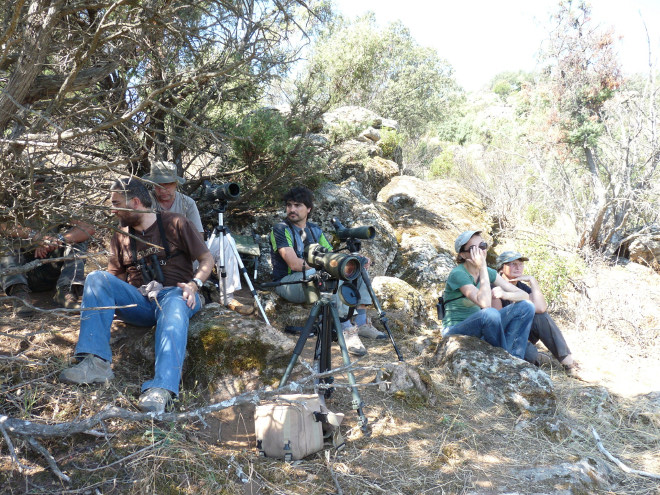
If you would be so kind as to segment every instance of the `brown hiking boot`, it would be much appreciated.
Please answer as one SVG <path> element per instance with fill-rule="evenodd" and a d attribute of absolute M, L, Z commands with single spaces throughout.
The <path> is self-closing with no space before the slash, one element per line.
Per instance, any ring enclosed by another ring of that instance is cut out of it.
<path fill-rule="evenodd" d="M 53 301 L 58 305 L 67 309 L 80 309 L 81 305 L 79 301 L 79 297 L 75 288 L 75 286 L 71 287 L 58 287 L 54 296 Z"/>
<path fill-rule="evenodd" d="M 227 304 L 227 308 L 236 312 L 242 315 L 248 316 L 254 313 L 255 309 L 253 305 L 246 305 L 241 303 L 235 299 L 231 299 Z"/>
<path fill-rule="evenodd" d="M 24 317 L 32 315 L 35 313 L 35 309 L 31 308 L 32 302 L 29 287 L 25 284 L 15 284 L 7 289 L 7 295 L 20 299 L 20 301 L 13 299 L 14 311 L 14 316 Z"/>

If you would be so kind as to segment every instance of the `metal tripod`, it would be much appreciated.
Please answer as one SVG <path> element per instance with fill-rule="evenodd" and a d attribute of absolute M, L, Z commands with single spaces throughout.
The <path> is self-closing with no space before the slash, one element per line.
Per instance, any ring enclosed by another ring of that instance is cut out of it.
<path fill-rule="evenodd" d="M 314 356 L 314 360 L 318 372 L 322 373 L 331 370 L 331 346 L 334 332 L 340 348 L 344 365 L 349 367 L 351 363 L 341 325 L 334 294 L 330 292 L 320 292 L 318 301 L 312 306 L 309 316 L 296 343 L 290 362 L 280 382 L 280 388 L 286 384 L 295 365 L 315 325 L 319 325 Z M 366 435 L 368 421 L 363 410 L 364 404 L 359 394 L 353 373 L 349 369 L 347 373 L 352 395 L 352 406 L 359 418 L 358 424 Z M 321 379 L 325 383 L 333 383 L 333 377 Z M 316 321 L 320 315 L 320 322 Z"/>
<path fill-rule="evenodd" d="M 239 272 L 244 278 L 263 318 L 267 325 L 271 325 L 260 301 L 236 247 L 235 243 L 228 228 L 224 225 L 223 216 L 226 209 L 226 201 L 220 201 L 218 206 L 213 207 L 213 211 L 218 213 L 218 223 L 206 243 L 207 247 L 211 248 L 213 242 L 220 234 L 219 241 L 219 259 L 218 268 L 222 290 L 222 298 L 224 306 L 228 305 L 226 287 L 226 281 L 227 275 L 225 261 L 225 243 L 227 242 L 234 255 L 239 268 Z"/>

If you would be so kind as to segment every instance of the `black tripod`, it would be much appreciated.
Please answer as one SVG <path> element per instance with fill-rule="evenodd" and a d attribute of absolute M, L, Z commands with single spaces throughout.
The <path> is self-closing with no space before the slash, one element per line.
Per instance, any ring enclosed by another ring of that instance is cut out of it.
<path fill-rule="evenodd" d="M 317 340 L 315 348 L 314 359 L 316 370 L 320 373 L 331 370 L 331 345 L 333 340 L 337 341 L 341 352 L 344 365 L 349 366 L 351 364 L 337 308 L 335 296 L 338 286 L 338 280 L 328 280 L 329 274 L 317 271 L 312 277 L 291 283 L 308 283 L 308 290 L 314 291 L 317 297 L 294 348 L 292 357 L 279 385 L 280 389 L 286 384 L 295 365 L 312 331 L 316 325 Z M 349 369 L 347 373 L 352 395 L 352 407 L 357 413 L 359 418 L 358 425 L 366 435 L 368 420 L 363 411 L 364 404 L 359 394 L 353 373 Z M 357 291 L 352 284 L 345 282 L 341 289 L 345 302 L 349 305 L 357 303 L 358 298 Z M 333 376 L 320 380 L 327 384 L 333 383 Z M 325 397 L 329 397 L 332 389 L 328 388 L 325 393 Z"/>
<path fill-rule="evenodd" d="M 400 362 L 404 361 L 402 355 L 395 342 L 391 331 L 387 323 L 388 319 L 385 312 L 382 308 L 376 295 L 373 290 L 371 282 L 366 270 L 363 265 L 361 268 L 361 276 L 373 303 L 379 315 L 379 320 L 386 331 Z M 355 255 L 359 252 L 361 245 L 360 241 L 352 238 L 346 239 L 346 249 L 350 252 Z"/>
<path fill-rule="evenodd" d="M 267 325 L 271 325 L 259 300 L 257 293 L 250 280 L 246 269 L 237 250 L 235 243 L 228 228 L 223 224 L 223 216 L 226 210 L 227 200 L 217 200 L 214 205 L 212 211 L 218 213 L 218 223 L 206 243 L 207 247 L 210 249 L 214 240 L 219 236 L 219 259 L 218 268 L 222 290 L 222 296 L 223 304 L 227 305 L 226 279 L 227 277 L 225 261 L 225 243 L 229 243 L 236 260 L 239 267 L 239 271 L 244 278 L 263 318 Z"/>

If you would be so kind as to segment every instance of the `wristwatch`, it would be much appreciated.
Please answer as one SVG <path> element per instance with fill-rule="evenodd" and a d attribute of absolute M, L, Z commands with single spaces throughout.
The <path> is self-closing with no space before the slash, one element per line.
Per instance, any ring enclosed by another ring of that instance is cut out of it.
<path fill-rule="evenodd" d="M 200 289 L 203 287 L 203 283 L 201 279 L 197 278 L 193 278 L 192 281 L 193 282 L 197 285 L 198 289 Z"/>

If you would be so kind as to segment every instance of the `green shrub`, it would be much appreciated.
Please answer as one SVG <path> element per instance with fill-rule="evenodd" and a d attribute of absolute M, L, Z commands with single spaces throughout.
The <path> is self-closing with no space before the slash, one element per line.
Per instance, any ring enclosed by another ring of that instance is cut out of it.
<path fill-rule="evenodd" d="M 583 259 L 576 253 L 560 252 L 549 244 L 542 241 L 527 241 L 520 244 L 520 252 L 530 259 L 525 269 L 526 273 L 533 275 L 537 280 L 544 295 L 548 305 L 557 305 L 561 303 L 562 296 L 570 286 L 571 279 L 575 280 L 581 278 L 586 271 L 586 265 Z"/>
<path fill-rule="evenodd" d="M 454 154 L 451 149 L 445 148 L 440 154 L 434 158 L 430 165 L 429 174 L 429 178 L 446 178 L 450 176 L 454 166 Z"/>
<path fill-rule="evenodd" d="M 393 129 L 383 128 L 380 131 L 380 135 L 381 137 L 378 143 L 381 148 L 383 152 L 383 156 L 388 159 L 392 160 L 394 157 L 396 149 L 400 146 L 403 141 L 403 136 Z"/>
<path fill-rule="evenodd" d="M 331 125 L 329 129 L 329 142 L 334 145 L 358 136 L 362 131 L 369 127 L 370 123 L 365 123 L 357 122 L 359 123 L 341 121 Z"/>

